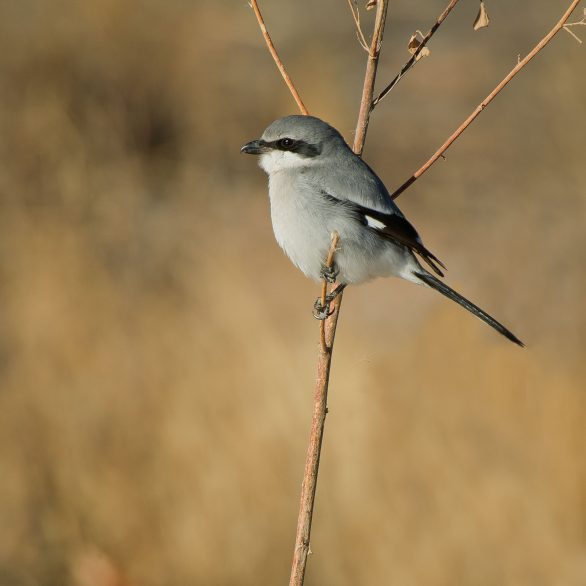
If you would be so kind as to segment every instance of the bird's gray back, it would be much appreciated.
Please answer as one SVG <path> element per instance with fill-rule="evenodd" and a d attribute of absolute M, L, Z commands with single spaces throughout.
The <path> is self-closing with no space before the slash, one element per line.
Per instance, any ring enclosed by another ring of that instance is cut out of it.
<path fill-rule="evenodd" d="M 344 143 L 337 145 L 335 149 L 320 158 L 320 162 L 310 166 L 303 170 L 304 182 L 315 186 L 317 190 L 327 193 L 341 200 L 347 200 L 384 213 L 403 215 L 391 198 L 389 193 L 384 184 L 371 168 Z"/>

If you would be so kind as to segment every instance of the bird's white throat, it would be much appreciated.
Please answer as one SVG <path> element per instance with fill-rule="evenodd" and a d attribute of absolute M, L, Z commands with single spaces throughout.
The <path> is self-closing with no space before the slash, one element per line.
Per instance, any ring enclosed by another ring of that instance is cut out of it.
<path fill-rule="evenodd" d="M 293 152 L 277 150 L 272 150 L 269 152 L 261 155 L 259 161 L 260 167 L 268 174 L 276 173 L 285 170 L 312 165 L 316 161 L 312 158 L 305 157 Z"/>

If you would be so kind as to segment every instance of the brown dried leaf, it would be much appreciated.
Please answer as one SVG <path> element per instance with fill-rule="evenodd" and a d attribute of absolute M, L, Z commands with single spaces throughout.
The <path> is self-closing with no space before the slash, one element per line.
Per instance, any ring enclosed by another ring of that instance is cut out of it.
<path fill-rule="evenodd" d="M 487 13 L 484 2 L 481 0 L 478 14 L 474 22 L 473 27 L 475 31 L 489 26 L 490 20 Z"/>
<path fill-rule="evenodd" d="M 420 44 L 420 42 L 417 38 L 417 34 L 413 34 L 410 38 L 408 45 L 408 51 L 412 54 L 414 54 L 417 48 Z"/>
<path fill-rule="evenodd" d="M 417 50 L 421 44 L 421 41 L 417 37 L 420 31 L 418 31 L 412 35 L 409 41 L 408 46 L 408 50 L 411 55 L 415 54 Z M 427 47 L 423 47 L 417 56 L 417 60 L 423 57 L 426 57 L 430 55 L 430 51 Z"/>
<path fill-rule="evenodd" d="M 370 10 L 376 7 L 377 3 L 377 0 L 369 0 L 366 5 L 366 10 Z"/>

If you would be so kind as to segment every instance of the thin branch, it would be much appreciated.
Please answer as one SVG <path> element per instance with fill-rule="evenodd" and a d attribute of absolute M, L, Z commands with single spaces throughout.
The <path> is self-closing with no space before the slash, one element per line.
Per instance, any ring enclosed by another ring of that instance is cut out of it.
<path fill-rule="evenodd" d="M 567 32 L 580 44 L 584 43 L 583 42 L 571 29 L 565 26 L 564 29 Z"/>
<path fill-rule="evenodd" d="M 355 25 L 356 30 L 356 34 L 360 44 L 364 50 L 368 52 L 369 50 L 368 44 L 363 33 L 361 25 L 359 8 L 357 4 L 357 0 L 348 0 L 348 4 L 352 14 Z"/>
<path fill-rule="evenodd" d="M 302 114 L 308 115 L 308 111 L 285 68 L 276 50 L 266 27 L 261 13 L 256 0 L 251 0 L 250 4 L 256 16 L 260 28 L 270 53 L 285 82 L 297 104 L 298 107 Z"/>
<path fill-rule="evenodd" d="M 333 302 L 333 313 L 328 319 L 324 320 L 320 334 L 317 375 L 314 393 L 314 409 L 302 487 L 296 539 L 290 582 L 290 586 L 303 586 L 310 541 L 311 527 L 317 482 L 322 441 L 327 410 L 327 397 L 332 355 L 336 330 L 343 292 Z M 387 0 L 378 0 L 373 34 L 367 62 L 361 104 L 353 150 L 360 155 L 363 148 L 370 114 L 378 60 L 388 5 Z M 331 248 L 329 254 L 333 257 Z"/>
<path fill-rule="evenodd" d="M 586 25 L 586 8 L 584 8 L 583 11 L 583 18 L 579 21 L 578 21 L 571 23 L 567 23 L 563 26 L 568 27 Z"/>
<path fill-rule="evenodd" d="M 581 0 L 573 0 L 570 5 L 561 18 L 545 37 L 525 56 L 477 107 L 470 115 L 452 134 L 441 146 L 426 163 L 422 166 L 390 196 L 395 199 L 409 187 L 438 160 L 451 145 L 510 81 L 543 49 L 564 26 L 574 10 Z"/>
<path fill-rule="evenodd" d="M 332 236 L 331 245 L 325 265 L 328 269 L 334 267 L 334 257 L 337 250 L 339 239 L 339 233 L 335 230 Z M 325 320 L 320 320 L 320 339 L 322 352 L 326 352 L 328 348 L 327 347 L 325 333 Z M 326 300 L 328 289 L 328 282 L 324 277 L 322 287 L 321 303 L 322 307 L 326 307 Z"/>
<path fill-rule="evenodd" d="M 361 102 L 353 147 L 354 152 L 361 157 L 370 118 L 370 114 L 373 108 L 373 102 L 374 86 L 379 57 L 382 41 L 388 5 L 386 0 L 378 0 L 373 33 L 372 37 L 367 61 Z"/>
<path fill-rule="evenodd" d="M 408 60 L 399 73 L 380 93 L 372 102 L 372 109 L 374 109 L 383 98 L 391 91 L 418 60 L 420 54 L 433 35 L 458 2 L 460 0 L 451 0 L 447 6 L 437 19 L 435 24 L 423 38 L 421 42 L 409 60 Z"/>

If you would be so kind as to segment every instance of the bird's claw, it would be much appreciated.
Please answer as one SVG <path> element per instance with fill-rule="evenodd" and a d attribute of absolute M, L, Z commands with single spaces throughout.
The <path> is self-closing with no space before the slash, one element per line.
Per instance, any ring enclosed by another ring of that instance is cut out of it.
<path fill-rule="evenodd" d="M 334 313 L 334 309 L 330 309 L 331 304 L 334 299 L 337 296 L 331 293 L 325 296 L 325 304 L 322 304 L 322 300 L 321 297 L 316 299 L 313 309 L 313 316 L 317 319 L 321 321 L 326 319 Z"/>
<path fill-rule="evenodd" d="M 314 304 L 313 311 L 313 317 L 321 321 L 326 319 L 334 313 L 334 310 L 330 309 L 332 298 L 328 295 L 325 300 L 325 304 L 322 304 L 322 298 L 317 298 Z"/>
<path fill-rule="evenodd" d="M 339 270 L 336 269 L 335 265 L 329 266 L 323 265 L 320 272 L 320 275 L 322 279 L 331 284 L 335 283 L 337 278 L 339 274 Z"/>

